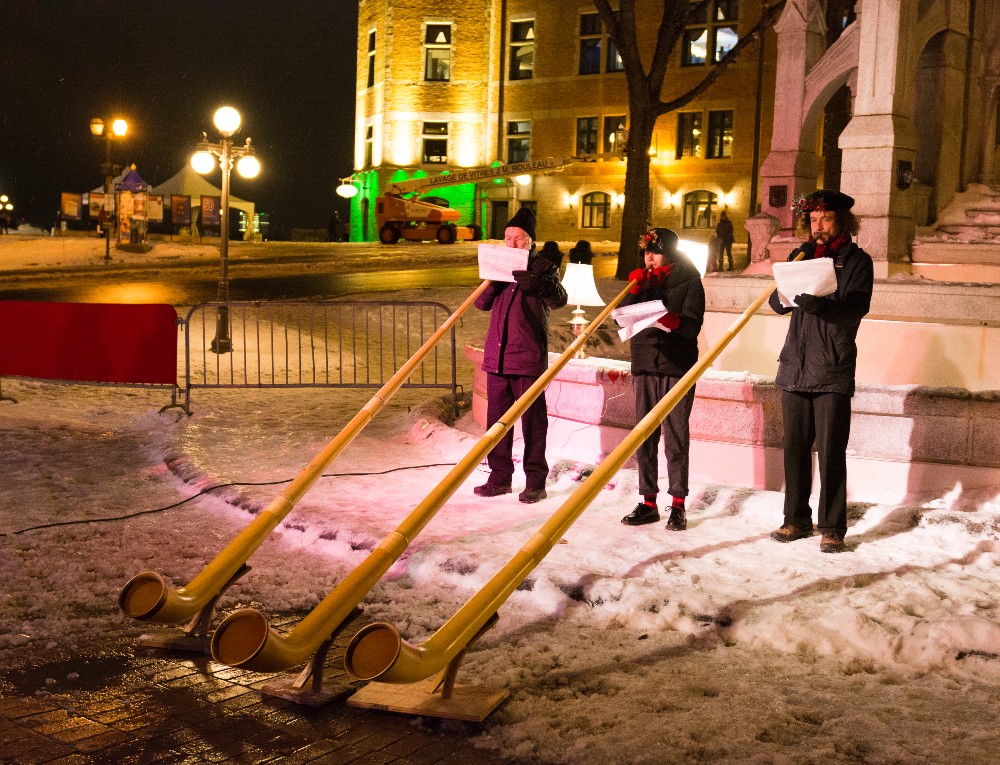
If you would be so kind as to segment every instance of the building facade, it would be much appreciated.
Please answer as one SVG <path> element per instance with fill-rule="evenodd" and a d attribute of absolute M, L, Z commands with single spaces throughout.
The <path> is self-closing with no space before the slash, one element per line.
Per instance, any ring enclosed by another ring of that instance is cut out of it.
<path fill-rule="evenodd" d="M 359 7 L 357 93 L 354 183 L 359 190 L 352 207 L 352 239 L 374 240 L 378 235 L 374 212 L 377 195 L 394 181 L 466 168 L 549 158 L 567 160 L 559 170 L 433 190 L 462 212 L 462 223 L 479 225 L 487 238 L 501 238 L 503 225 L 520 205 L 536 209 L 539 239 L 618 241 L 624 196 L 625 162 L 615 157 L 575 162 L 571 158 L 613 154 L 628 125 L 628 95 L 620 58 L 592 3 L 577 0 L 442 0 L 433 4 L 414 0 L 361 0 Z M 707 242 L 722 210 L 727 210 L 739 233 L 754 201 L 751 179 L 770 142 L 775 53 L 773 35 L 766 39 L 762 69 L 754 45 L 699 99 L 658 119 L 651 150 L 652 223 L 681 230 L 686 238 Z M 681 45 L 674 51 L 662 99 L 677 97 L 698 83 L 739 37 L 753 31 L 761 10 L 758 2 L 711 0 L 692 4 L 692 14 Z M 640 47 L 649 54 L 660 20 L 661 3 L 639 0 Z"/>
<path fill-rule="evenodd" d="M 944 208 L 971 183 L 996 184 L 1000 177 L 1000 1 L 990 0 L 787 0 L 775 24 L 696 100 L 658 119 L 650 151 L 651 223 L 675 228 L 686 239 L 708 241 L 721 211 L 726 209 L 739 236 L 748 218 L 775 239 L 789 240 L 793 199 L 820 187 L 838 188 L 856 198 L 855 212 L 862 221 L 861 244 L 874 256 L 879 275 L 909 268 L 914 237 L 933 228 Z M 573 157 L 612 153 L 628 125 L 628 96 L 620 60 L 592 2 L 561 0 L 359 0 L 356 132 L 352 239 L 372 240 L 379 236 L 373 211 L 379 192 L 397 180 L 452 172 L 456 169 L 549 158 L 568 160 L 558 171 L 434 189 L 488 237 L 500 238 L 503 224 L 519 205 L 536 209 L 539 239 L 616 241 L 620 233 L 626 163 L 619 159 L 572 162 Z M 686 93 L 739 38 L 754 32 L 762 5 L 748 0 L 692 0 L 687 28 L 672 56 L 661 101 Z M 663 4 L 637 0 L 640 53 L 649 60 Z M 766 248 L 754 245 L 754 258 L 768 257 Z"/>

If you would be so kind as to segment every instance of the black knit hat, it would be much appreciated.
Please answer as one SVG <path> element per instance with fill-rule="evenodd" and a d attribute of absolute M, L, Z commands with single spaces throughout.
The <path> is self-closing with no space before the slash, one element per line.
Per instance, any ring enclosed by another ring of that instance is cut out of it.
<path fill-rule="evenodd" d="M 558 268 L 562 265 L 563 254 L 559 248 L 558 243 L 554 241 L 546 241 L 539 252 L 539 256 L 548 260 L 554 264 Z"/>
<path fill-rule="evenodd" d="M 645 251 L 661 254 L 672 254 L 676 251 L 678 240 L 677 234 L 672 230 L 665 228 L 651 228 L 640 238 L 639 245 L 640 251 L 647 252 Z"/>
<path fill-rule="evenodd" d="M 797 213 L 807 213 L 815 211 L 843 211 L 850 210 L 856 202 L 853 198 L 836 190 L 820 189 L 793 202 L 793 211 Z"/>
<path fill-rule="evenodd" d="M 533 211 L 529 208 L 521 206 L 507 223 L 505 228 L 516 227 L 525 231 L 534 242 L 536 238 L 535 229 L 536 221 L 536 217 Z"/>
<path fill-rule="evenodd" d="M 570 263 L 591 264 L 592 262 L 593 254 L 590 241 L 580 240 L 576 244 L 569 252 Z"/>

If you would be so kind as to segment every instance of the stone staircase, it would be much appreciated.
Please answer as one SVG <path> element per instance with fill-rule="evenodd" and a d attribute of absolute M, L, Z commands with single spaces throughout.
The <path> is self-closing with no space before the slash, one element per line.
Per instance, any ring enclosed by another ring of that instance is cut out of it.
<path fill-rule="evenodd" d="M 912 247 L 912 274 L 940 281 L 957 282 L 1000 283 L 1000 189 L 982 184 L 970 184 L 965 192 L 959 193 L 941 213 L 933 226 L 918 229 Z"/>

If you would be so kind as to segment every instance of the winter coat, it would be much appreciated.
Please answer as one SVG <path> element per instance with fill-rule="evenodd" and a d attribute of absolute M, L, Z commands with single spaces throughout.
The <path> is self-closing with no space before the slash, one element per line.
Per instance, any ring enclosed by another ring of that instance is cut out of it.
<path fill-rule="evenodd" d="M 769 305 L 779 314 L 793 313 L 780 357 L 775 383 L 781 390 L 805 392 L 854 394 L 857 356 L 856 337 L 861 320 L 868 313 L 873 289 L 873 263 L 870 256 L 849 240 L 832 254 L 837 282 L 836 292 L 823 298 L 820 309 L 815 315 L 801 308 L 789 308 L 782 306 L 776 289 L 769 297 Z M 815 244 L 807 243 L 790 255 L 790 261 L 801 250 L 805 252 L 804 261 L 814 257 Z"/>
<path fill-rule="evenodd" d="M 652 327 L 642 330 L 630 339 L 631 360 L 631 370 L 633 374 L 655 374 L 681 378 L 698 360 L 698 346 L 697 339 L 703 323 L 705 308 L 705 295 L 700 274 L 693 264 L 683 255 L 677 255 L 669 275 L 658 289 L 647 284 L 638 294 L 630 294 L 621 302 L 623 306 L 660 299 L 669 311 L 681 315 L 680 326 L 668 332 Z"/>
<path fill-rule="evenodd" d="M 535 256 L 533 252 L 526 269 L 538 277 L 537 294 L 528 295 L 515 283 L 493 281 L 474 302 L 479 310 L 492 310 L 484 351 L 483 369 L 486 373 L 511 375 L 540 376 L 548 366 L 548 346 L 547 342 L 549 309 L 561 308 L 567 304 L 567 294 L 559 279 L 558 268 L 548 259 Z"/>

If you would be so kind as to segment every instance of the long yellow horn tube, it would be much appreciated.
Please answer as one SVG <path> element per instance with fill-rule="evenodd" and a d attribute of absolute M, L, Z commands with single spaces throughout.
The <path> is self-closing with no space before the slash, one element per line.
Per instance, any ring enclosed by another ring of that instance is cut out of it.
<path fill-rule="evenodd" d="M 386 622 L 367 625 L 352 638 L 345 655 L 345 670 L 356 679 L 395 683 L 414 683 L 429 677 L 447 667 L 566 532 L 632 454 L 653 432 L 770 295 L 770 286 L 742 314 L 715 345 L 639 423 L 516 554 L 463 607 L 423 644 L 415 645 L 403 640 L 396 628 Z"/>
<path fill-rule="evenodd" d="M 245 609 L 235 612 L 222 621 L 213 634 L 211 645 L 213 658 L 227 665 L 266 672 L 283 670 L 306 661 L 336 629 L 479 464 L 487 453 L 496 445 L 551 381 L 624 298 L 636 281 L 631 281 L 566 349 L 560 356 L 484 435 L 476 445 L 409 514 L 395 530 L 386 536 L 365 560 L 330 592 L 302 621 L 285 635 L 268 626 L 266 618 L 256 609 Z"/>
<path fill-rule="evenodd" d="M 447 333 L 491 282 L 485 279 L 470 295 L 365 405 L 362 409 L 297 476 L 294 480 L 185 587 L 173 589 L 162 576 L 152 571 L 140 572 L 126 584 L 119 597 L 119 606 L 126 615 L 139 620 L 170 624 L 182 622 L 190 618 L 222 591 L 225 585 L 321 475 L 324 468 L 342 452 L 395 394 L 434 347 Z"/>

